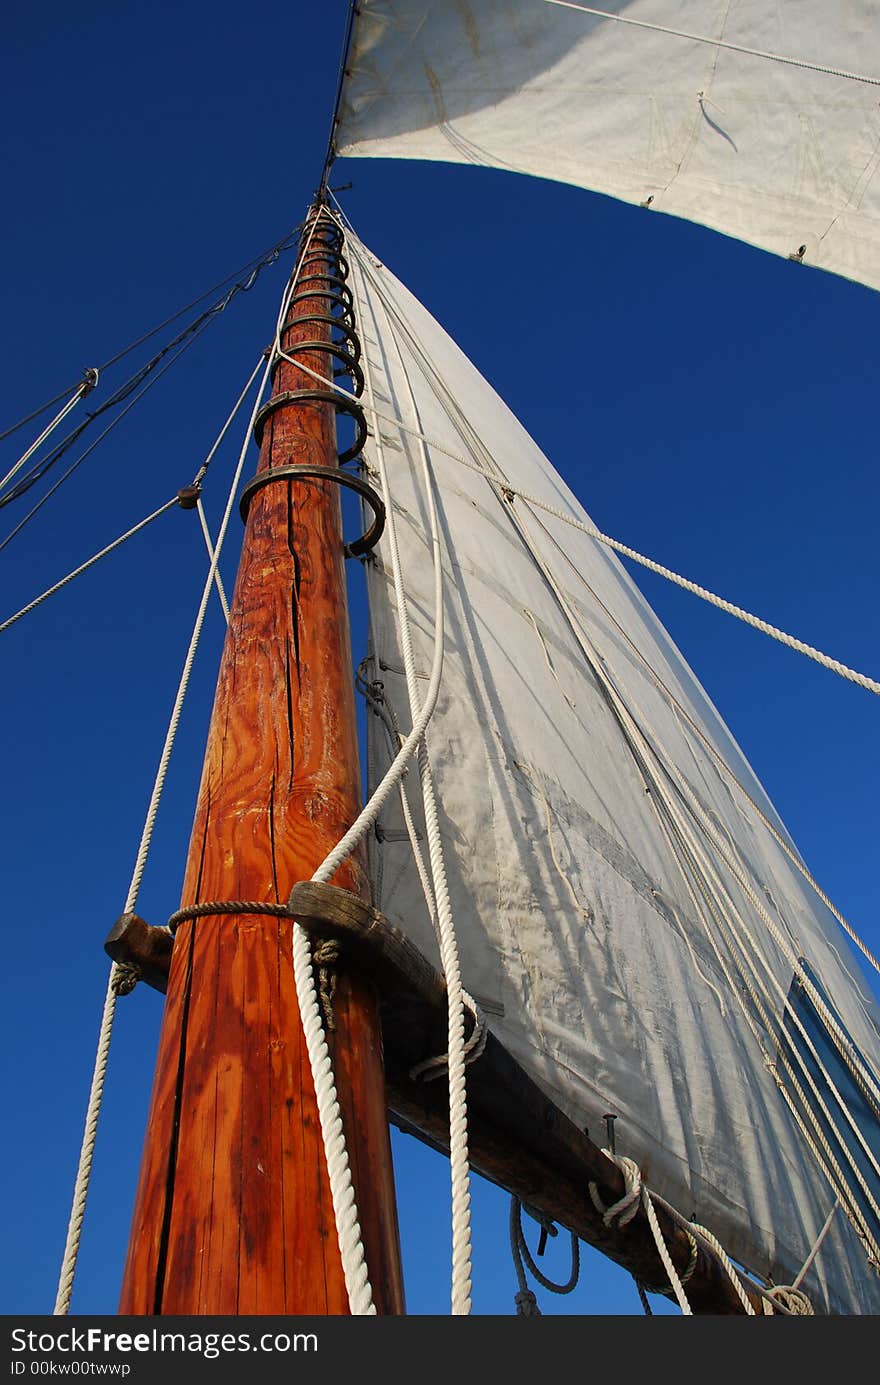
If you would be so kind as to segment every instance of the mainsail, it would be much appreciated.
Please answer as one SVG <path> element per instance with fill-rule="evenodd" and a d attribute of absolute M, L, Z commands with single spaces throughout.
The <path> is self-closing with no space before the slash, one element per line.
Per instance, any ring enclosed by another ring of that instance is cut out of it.
<path fill-rule="evenodd" d="M 707 225 L 765 249 L 880 287 L 880 131 L 877 102 L 880 73 L 864 66 L 876 49 L 876 7 L 871 0 L 848 0 L 836 5 L 785 3 L 768 6 L 725 0 L 632 0 L 595 7 L 552 0 L 475 0 L 447 5 L 418 0 L 361 0 L 353 33 L 336 142 L 340 155 L 432 159 L 494 166 L 567 182 Z"/>
<path fill-rule="evenodd" d="M 440 512 L 445 584 L 444 682 L 426 742 L 441 804 L 441 820 L 465 985 L 485 1009 L 492 1029 L 573 1118 L 601 1140 L 605 1112 L 618 1115 L 618 1150 L 636 1158 L 651 1188 L 714 1231 L 742 1263 L 777 1282 L 792 1282 L 836 1202 L 841 1205 L 805 1285 L 827 1311 L 880 1311 L 880 1282 L 867 1265 L 878 1258 L 877 1112 L 880 1017 L 846 957 L 839 928 L 808 885 L 783 826 L 705 693 L 617 560 L 585 532 L 589 517 L 513 416 L 424 308 L 350 235 L 373 414 L 373 453 L 387 469 L 418 675 L 426 681 L 435 641 L 430 546 L 420 450 L 426 449 Z M 371 780 L 376 784 L 411 721 L 387 538 L 369 575 L 374 644 L 363 675 L 378 715 L 371 719 Z M 388 807 L 378 827 L 375 860 L 379 907 L 430 956 L 436 957 L 430 915 L 402 810 Z M 425 830 L 412 794 L 417 852 Z M 818 1036 L 830 1027 L 836 1060 Z"/>

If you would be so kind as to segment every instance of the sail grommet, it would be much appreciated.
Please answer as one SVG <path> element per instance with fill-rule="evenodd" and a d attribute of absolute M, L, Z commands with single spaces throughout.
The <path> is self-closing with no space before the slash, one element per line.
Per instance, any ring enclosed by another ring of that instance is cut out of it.
<path fill-rule="evenodd" d="M 362 478 L 343 471 L 337 468 L 292 464 L 288 466 L 272 468 L 257 474 L 245 487 L 240 498 L 239 507 L 242 520 L 246 521 L 253 495 L 264 486 L 278 480 L 298 481 L 303 480 L 329 481 L 354 491 L 370 505 L 374 515 L 373 524 L 360 538 L 343 547 L 346 557 L 357 557 L 368 553 L 377 543 L 385 527 L 385 506 L 377 492 Z"/>
<path fill-rule="evenodd" d="M 369 434 L 361 406 L 332 390 L 322 389 L 302 389 L 282 392 L 271 399 L 257 412 L 253 427 L 254 438 L 257 446 L 261 446 L 266 420 L 279 409 L 298 403 L 315 403 L 332 404 L 338 412 L 343 412 L 353 418 L 357 430 L 354 442 L 338 456 L 340 466 L 351 460 L 361 452 Z"/>

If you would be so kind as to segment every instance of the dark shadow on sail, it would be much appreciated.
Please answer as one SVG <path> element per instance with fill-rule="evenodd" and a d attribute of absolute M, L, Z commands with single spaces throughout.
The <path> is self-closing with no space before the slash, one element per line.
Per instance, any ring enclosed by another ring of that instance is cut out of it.
<path fill-rule="evenodd" d="M 344 153 L 351 125 L 351 137 L 363 142 L 439 125 L 450 138 L 450 122 L 496 103 L 549 72 L 595 28 L 609 23 L 595 16 L 548 5 L 541 0 L 506 0 L 496 3 L 456 1 L 431 5 L 419 21 L 394 16 L 394 6 L 384 6 L 382 15 L 363 11 L 355 30 L 341 115 L 340 152 Z M 390 73 L 383 79 L 370 54 L 382 44 L 384 68 L 390 63 Z M 607 9 L 619 13 L 628 8 L 629 0 L 608 4 Z M 394 92 L 405 91 L 405 102 Z M 443 65 L 440 71 L 437 55 L 442 55 Z"/>

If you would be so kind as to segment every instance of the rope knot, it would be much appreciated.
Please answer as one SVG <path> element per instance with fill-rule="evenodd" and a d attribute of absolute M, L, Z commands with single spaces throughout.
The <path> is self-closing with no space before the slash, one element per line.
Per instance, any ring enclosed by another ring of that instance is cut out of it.
<path fill-rule="evenodd" d="M 537 1303 L 536 1297 L 533 1291 L 527 1289 L 519 1291 L 515 1296 L 515 1300 L 517 1315 L 526 1316 L 542 1316 L 541 1311 Z"/>
<path fill-rule="evenodd" d="M 328 1030 L 335 1030 L 335 1020 L 333 1012 L 333 1002 L 335 997 L 337 982 L 337 968 L 341 950 L 339 941 L 331 939 L 327 939 L 318 942 L 314 947 L 312 955 L 314 964 L 318 969 L 318 993 L 324 1019 Z"/>
<path fill-rule="evenodd" d="M 133 991 L 143 974 L 139 966 L 132 964 L 115 963 L 111 982 L 111 988 L 114 994 L 119 997 L 129 994 Z"/>
<path fill-rule="evenodd" d="M 589 1193 L 594 1206 L 603 1216 L 603 1224 L 609 1228 L 616 1219 L 618 1228 L 622 1229 L 633 1219 L 639 1209 L 642 1193 L 642 1183 L 641 1172 L 636 1161 L 624 1156 L 617 1156 L 607 1149 L 601 1151 L 617 1165 L 624 1177 L 625 1191 L 622 1197 L 609 1206 L 605 1205 L 599 1193 L 596 1183 L 591 1181 L 588 1185 Z"/>

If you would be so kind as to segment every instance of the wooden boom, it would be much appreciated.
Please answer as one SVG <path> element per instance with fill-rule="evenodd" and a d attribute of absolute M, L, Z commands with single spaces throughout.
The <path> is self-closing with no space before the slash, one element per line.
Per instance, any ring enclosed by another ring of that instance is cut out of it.
<path fill-rule="evenodd" d="M 595 1182 L 605 1206 L 617 1201 L 624 1193 L 623 1174 L 604 1152 L 549 1099 L 491 1033 L 481 1056 L 467 1069 L 469 1158 L 475 1170 L 612 1258 L 644 1284 L 663 1290 L 668 1283 L 645 1213 L 641 1210 L 625 1228 L 606 1227 L 588 1194 L 588 1182 Z M 447 1003 L 445 981 L 410 941 L 358 897 L 329 885 L 296 884 L 290 898 L 290 911 L 315 940 L 333 940 L 340 945 L 339 969 L 373 980 L 380 994 L 389 1115 L 399 1128 L 444 1153 L 449 1152 L 447 1083 L 412 1080 L 411 1068 L 445 1049 Z M 686 1290 L 694 1314 L 743 1315 L 743 1304 L 717 1257 L 700 1247 Z M 128 914 L 112 930 L 106 949 L 119 961 L 137 965 L 155 958 L 157 943 L 148 936 L 159 931 Z M 689 1237 L 661 1207 L 655 1209 L 672 1261 L 680 1275 L 688 1271 L 692 1249 Z M 757 1314 L 763 1313 L 761 1295 L 744 1280 L 740 1281 Z"/>

